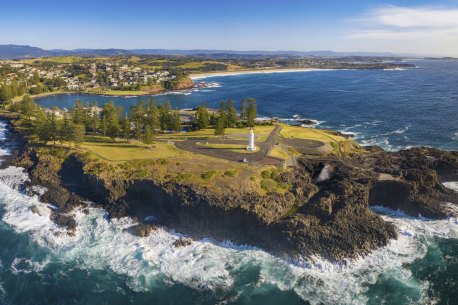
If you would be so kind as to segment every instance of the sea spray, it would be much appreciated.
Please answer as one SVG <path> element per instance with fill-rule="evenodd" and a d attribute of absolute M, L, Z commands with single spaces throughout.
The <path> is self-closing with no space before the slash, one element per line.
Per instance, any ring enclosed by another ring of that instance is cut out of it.
<path fill-rule="evenodd" d="M 283 291 L 290 291 L 313 304 L 366 304 L 370 298 L 367 294 L 372 286 L 383 278 L 396 280 L 415 292 L 411 298 L 412 303 L 427 303 L 428 280 L 417 280 L 407 266 L 426 255 L 429 245 L 434 238 L 458 239 L 458 226 L 455 219 L 438 220 L 410 217 L 401 212 L 382 207 L 373 207 L 374 212 L 381 214 L 384 219 L 393 223 L 399 228 L 400 234 L 398 239 L 362 258 L 342 264 L 334 264 L 317 257 L 313 261 L 293 262 L 282 260 L 254 247 L 235 245 L 229 242 L 220 243 L 207 239 L 194 242 L 190 245 L 176 248 L 173 244 L 181 235 L 162 228 L 143 238 L 129 234 L 126 229 L 135 224 L 135 220 L 127 218 L 107 220 L 103 209 L 93 206 L 86 208 L 77 208 L 72 212 L 77 224 L 75 235 L 70 235 L 51 221 L 49 205 L 39 201 L 37 196 L 29 196 L 20 190 L 28 178 L 24 170 L 16 166 L 0 170 L 0 203 L 3 209 L 2 221 L 12 227 L 15 231 L 29 235 L 35 243 L 50 251 L 52 259 L 64 264 L 70 263 L 82 269 L 93 270 L 110 270 L 127 277 L 127 285 L 135 291 L 142 292 L 154 291 L 158 287 L 179 283 L 198 291 L 216 291 L 217 299 L 227 299 L 236 300 L 241 296 L 261 294 L 272 286 Z M 16 257 L 8 267 L 13 273 L 44 273 L 51 258 L 35 261 L 27 257 Z M 247 273 L 252 275 L 248 282 L 240 281 Z"/>

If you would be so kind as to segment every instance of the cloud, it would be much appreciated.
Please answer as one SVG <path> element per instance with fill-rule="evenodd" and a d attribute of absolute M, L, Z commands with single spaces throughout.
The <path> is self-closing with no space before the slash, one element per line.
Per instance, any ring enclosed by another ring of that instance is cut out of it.
<path fill-rule="evenodd" d="M 375 43 L 379 47 L 387 46 L 394 52 L 403 52 L 458 56 L 458 9 L 454 9 L 441 7 L 413 7 L 383 6 L 368 11 L 358 18 L 353 20 L 355 27 L 344 37 L 359 42 Z"/>

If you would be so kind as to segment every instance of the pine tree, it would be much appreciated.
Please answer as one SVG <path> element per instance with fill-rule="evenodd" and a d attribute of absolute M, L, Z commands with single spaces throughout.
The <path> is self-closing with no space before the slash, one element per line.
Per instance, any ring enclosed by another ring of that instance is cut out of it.
<path fill-rule="evenodd" d="M 54 145 L 56 144 L 56 141 L 58 137 L 58 132 L 59 132 L 58 128 L 58 124 L 55 113 L 53 111 L 52 114 L 48 116 L 49 124 L 50 136 L 50 140 L 52 140 Z"/>
<path fill-rule="evenodd" d="M 146 144 L 150 149 L 150 147 L 153 142 L 153 133 L 150 127 L 150 126 L 147 125 L 145 128 L 145 131 L 143 136 L 143 140 L 144 144 Z"/>
<path fill-rule="evenodd" d="M 31 119 L 31 117 L 34 113 L 35 111 L 38 107 L 37 105 L 32 98 L 28 95 L 26 95 L 26 97 L 25 95 L 20 103 L 19 108 L 19 110 L 20 112 L 29 119 Z"/>
<path fill-rule="evenodd" d="M 201 104 L 203 105 L 199 106 L 196 112 L 196 121 L 197 129 L 204 129 L 208 127 L 209 123 L 209 115 L 205 104 Z"/>
<path fill-rule="evenodd" d="M 46 144 L 47 142 L 51 140 L 51 128 L 49 119 L 43 111 L 40 111 L 40 113 L 37 117 L 37 121 L 36 132 L 40 141 L 42 141 Z"/>
<path fill-rule="evenodd" d="M 82 101 L 78 99 L 75 104 L 71 111 L 72 115 L 73 122 L 76 124 L 83 124 L 84 122 L 84 109 Z"/>
<path fill-rule="evenodd" d="M 248 127 L 254 127 L 255 123 L 256 115 L 256 101 L 254 98 L 250 98 L 249 101 L 249 105 L 247 113 L 247 123 Z"/>
<path fill-rule="evenodd" d="M 129 142 L 130 137 L 131 133 L 131 125 L 129 120 L 127 116 L 126 116 L 124 120 L 123 119 L 122 128 L 123 137 L 127 143 L 128 142 Z"/>
<path fill-rule="evenodd" d="M 89 119 L 86 129 L 89 131 L 96 133 L 98 129 L 99 128 L 100 122 L 99 114 L 95 112 L 93 112 Z"/>
<path fill-rule="evenodd" d="M 240 115 L 242 120 L 246 120 L 247 118 L 247 103 L 246 99 L 242 99 L 242 100 L 241 104 L 242 103 Z"/>
<path fill-rule="evenodd" d="M 232 99 L 231 98 L 228 102 L 227 116 L 226 121 L 226 126 L 231 127 L 235 127 L 237 120 L 237 114 L 235 108 L 234 108 Z"/>
<path fill-rule="evenodd" d="M 135 138 L 138 140 L 141 140 L 142 136 L 143 128 L 141 123 L 140 120 L 136 120 L 134 123 Z"/>
<path fill-rule="evenodd" d="M 159 123 L 161 131 L 163 131 L 167 130 L 168 124 L 168 113 L 166 108 L 162 105 L 160 105 L 158 109 L 159 109 Z"/>
<path fill-rule="evenodd" d="M 219 137 L 220 137 L 224 136 L 225 132 L 225 130 L 224 119 L 223 119 L 220 117 L 217 121 L 215 127 L 215 132 L 213 133 Z"/>
<path fill-rule="evenodd" d="M 105 116 L 103 116 L 101 120 L 101 127 L 103 136 L 106 136 L 108 129 L 108 118 Z"/>
<path fill-rule="evenodd" d="M 11 87 L 7 85 L 2 85 L 0 88 L 0 101 L 8 101 L 13 98 L 12 97 Z"/>
<path fill-rule="evenodd" d="M 154 102 L 150 104 L 147 111 L 147 115 L 146 124 L 150 126 L 152 130 L 153 130 L 159 127 L 160 126 L 159 121 L 159 114 L 157 105 Z"/>
<path fill-rule="evenodd" d="M 177 132 L 181 131 L 181 121 L 179 111 L 177 108 L 174 112 L 173 119 L 173 129 L 176 133 Z"/>
<path fill-rule="evenodd" d="M 79 147 L 84 140 L 85 133 L 85 129 L 84 125 L 80 124 L 74 124 L 76 125 L 71 124 L 71 141 L 73 141 L 74 142 L 76 147 Z"/>
<path fill-rule="evenodd" d="M 223 101 L 220 102 L 219 115 L 219 119 L 223 121 L 222 122 L 225 127 L 227 123 L 226 119 L 227 115 L 226 110 L 226 103 Z"/>

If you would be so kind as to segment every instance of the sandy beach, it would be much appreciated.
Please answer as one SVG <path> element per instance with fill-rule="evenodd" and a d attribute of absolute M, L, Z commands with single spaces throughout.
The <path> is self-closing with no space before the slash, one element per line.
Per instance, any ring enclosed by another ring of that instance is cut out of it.
<path fill-rule="evenodd" d="M 281 73 L 299 72 L 320 71 L 327 71 L 333 69 L 327 69 L 305 68 L 297 68 L 295 69 L 275 69 L 253 70 L 243 70 L 237 71 L 217 72 L 213 72 L 194 74 L 190 75 L 191 79 L 196 80 L 212 77 L 227 76 L 241 75 L 248 74 L 258 74 Z"/>

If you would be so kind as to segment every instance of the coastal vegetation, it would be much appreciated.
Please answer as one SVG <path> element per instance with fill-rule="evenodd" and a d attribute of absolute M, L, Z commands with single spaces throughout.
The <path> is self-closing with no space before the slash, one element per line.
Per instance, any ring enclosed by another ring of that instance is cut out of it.
<path fill-rule="evenodd" d="M 350 139 L 333 131 L 286 125 L 276 121 L 249 120 L 256 117 L 256 100 L 246 99 L 239 110 L 235 110 L 233 101 L 222 101 L 218 109 L 209 109 L 203 104 L 192 110 L 172 109 L 170 103 L 160 104 L 148 101 L 134 105 L 127 112 L 111 103 L 85 105 L 79 100 L 68 112 L 61 109 L 42 109 L 27 95 L 19 101 L 3 103 L 2 117 L 8 118 L 13 129 L 26 139 L 26 144 L 14 159 L 15 165 L 26 168 L 32 183 L 46 187 L 39 200 L 53 204 L 51 219 L 71 233 L 77 225 L 70 212 L 73 207 L 85 205 L 85 199 L 102 204 L 110 218 L 130 216 L 138 217 L 141 228 L 151 225 L 140 222 L 148 215 L 157 215 L 162 224 L 196 238 L 208 237 L 258 246 L 286 257 L 299 258 L 320 256 L 335 261 L 361 257 L 384 245 L 397 236 L 396 227 L 371 211 L 369 205 L 382 203 L 394 208 L 401 208 L 412 216 L 420 213 L 429 217 L 445 217 L 448 212 L 438 201 L 456 202 L 456 195 L 442 187 L 439 180 L 444 173 L 448 175 L 457 169 L 458 160 L 455 153 L 422 148 L 398 152 L 385 152 L 378 148 L 363 149 Z M 255 129 L 258 152 L 240 153 L 247 142 L 250 127 Z M 224 131 L 224 135 L 214 133 L 217 123 Z M 142 237 L 151 232 L 143 231 Z M 419 187 L 418 181 L 426 182 Z"/>

